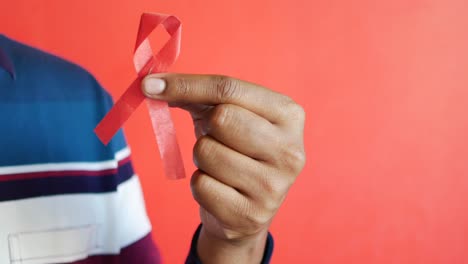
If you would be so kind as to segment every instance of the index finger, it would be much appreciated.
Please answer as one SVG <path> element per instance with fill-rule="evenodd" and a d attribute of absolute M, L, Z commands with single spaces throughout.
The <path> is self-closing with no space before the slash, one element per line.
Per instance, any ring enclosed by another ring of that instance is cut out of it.
<path fill-rule="evenodd" d="M 215 105 L 222 104 L 233 104 L 242 107 L 263 117 L 273 123 L 280 123 L 288 118 L 288 111 L 295 103 L 289 97 L 252 83 L 221 75 L 206 75 L 184 74 L 160 73 L 150 75 L 145 78 L 143 82 L 143 92 L 148 97 L 174 103 Z"/>

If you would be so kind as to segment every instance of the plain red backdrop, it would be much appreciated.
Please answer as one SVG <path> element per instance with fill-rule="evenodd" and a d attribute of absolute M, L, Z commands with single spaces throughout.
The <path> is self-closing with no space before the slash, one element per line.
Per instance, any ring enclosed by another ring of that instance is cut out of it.
<path fill-rule="evenodd" d="M 92 72 L 114 97 L 119 96 L 135 76 L 132 64 L 132 52 L 140 14 L 145 11 L 175 14 L 184 22 L 182 54 L 172 71 L 195 73 L 217 73 L 230 75 L 256 82 L 291 96 L 305 107 L 307 114 L 306 137 L 307 165 L 273 223 L 272 231 L 276 239 L 275 263 L 468 263 L 468 121 L 466 108 L 468 104 L 468 5 L 466 0 L 397 0 L 391 1 L 347 0 L 239 0 L 233 1 L 211 0 L 157 0 L 109 1 L 83 0 L 77 1 L 3 0 L 0 6 L 0 31 L 10 37 L 44 49 L 79 63 Z M 164 178 L 145 107 L 141 107 L 125 126 L 135 166 L 141 178 L 155 239 L 160 247 L 166 263 L 183 263 L 192 234 L 199 221 L 196 203 L 191 198 L 188 180 L 169 181 Z M 180 111 L 173 111 L 188 173 L 193 171 L 191 151 L 194 140 L 189 116 Z"/>

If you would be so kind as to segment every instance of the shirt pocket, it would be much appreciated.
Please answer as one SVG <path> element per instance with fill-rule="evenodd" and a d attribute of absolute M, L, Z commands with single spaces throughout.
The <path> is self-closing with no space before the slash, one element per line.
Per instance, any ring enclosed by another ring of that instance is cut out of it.
<path fill-rule="evenodd" d="M 62 263 L 71 262 L 84 259 L 93 251 L 97 251 L 100 247 L 98 237 L 98 225 L 87 225 L 65 228 L 16 233 L 8 236 L 10 259 L 10 264 L 33 264 Z"/>

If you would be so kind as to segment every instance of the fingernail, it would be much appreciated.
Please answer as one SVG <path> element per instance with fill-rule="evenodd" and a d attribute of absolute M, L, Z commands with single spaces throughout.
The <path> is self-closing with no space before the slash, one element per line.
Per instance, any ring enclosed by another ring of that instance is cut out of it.
<path fill-rule="evenodd" d="M 163 93 L 166 87 L 166 83 L 165 80 L 157 78 L 149 78 L 145 80 L 144 85 L 144 89 L 147 94 L 153 95 L 157 95 Z"/>

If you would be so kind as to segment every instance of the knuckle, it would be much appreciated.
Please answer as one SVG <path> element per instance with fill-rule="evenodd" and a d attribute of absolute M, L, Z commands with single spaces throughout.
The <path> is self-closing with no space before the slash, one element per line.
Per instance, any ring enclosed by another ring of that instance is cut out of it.
<path fill-rule="evenodd" d="M 290 109 L 289 110 L 293 118 L 297 120 L 301 120 L 301 121 L 305 120 L 306 113 L 305 112 L 304 108 L 300 105 L 294 102 L 294 103 L 289 106 Z"/>
<path fill-rule="evenodd" d="M 213 152 L 213 147 L 214 145 L 210 137 L 206 136 L 201 136 L 197 141 L 194 146 L 193 151 L 194 158 L 198 161 L 202 158 L 206 157 L 205 158 Z"/>
<path fill-rule="evenodd" d="M 261 184 L 263 188 L 267 194 L 267 197 L 270 197 L 270 199 L 265 199 L 266 208 L 275 210 L 277 205 L 272 204 L 274 203 L 277 204 L 284 196 L 288 191 L 292 183 L 289 181 L 289 177 L 285 177 L 275 176 L 273 177 L 264 177 Z M 271 204 L 268 203 L 273 203 Z"/>
<path fill-rule="evenodd" d="M 267 199 L 264 203 L 264 205 L 263 205 L 266 211 L 273 213 L 274 213 L 279 209 L 281 202 L 279 202 L 275 199 Z M 282 198 L 284 196 L 283 194 Z"/>
<path fill-rule="evenodd" d="M 304 108 L 300 105 L 296 103 L 293 99 L 285 95 L 283 101 L 282 105 L 282 109 L 284 109 L 284 113 L 287 115 L 288 119 L 298 120 L 303 122 L 305 120 L 305 116 L 306 114 Z"/>
<path fill-rule="evenodd" d="M 262 210 L 256 210 L 249 214 L 247 219 L 250 223 L 255 231 L 255 229 L 259 229 L 266 225 L 268 223 L 269 223 L 272 217 L 273 216 L 269 213 L 265 212 Z"/>
<path fill-rule="evenodd" d="M 297 147 L 291 147 L 290 146 L 283 148 L 280 157 L 283 165 L 287 168 L 289 172 L 295 176 L 301 172 L 305 165 L 306 161 L 306 157 L 305 152 L 301 146 L 301 148 Z"/>
<path fill-rule="evenodd" d="M 197 202 L 200 202 L 200 190 L 203 190 L 204 181 L 203 179 L 203 175 L 198 171 L 196 171 L 192 176 L 190 180 L 190 185 L 192 194 L 194 198 Z"/>
<path fill-rule="evenodd" d="M 197 170 L 192 176 L 190 180 L 190 186 L 193 198 L 201 205 L 204 205 L 207 201 L 207 195 L 208 193 L 212 195 L 216 193 L 217 192 L 213 192 L 214 187 L 213 185 L 213 181 L 209 180 L 209 176 L 201 171 Z M 220 197 L 214 196 L 209 198 L 212 199 L 219 201 Z"/>
<path fill-rule="evenodd" d="M 226 76 L 215 76 L 214 78 L 214 82 L 216 85 L 215 90 L 216 94 L 215 95 L 217 99 L 221 102 L 225 102 L 231 100 L 239 98 L 241 95 L 241 89 L 240 82 L 237 80 L 233 78 Z"/>
<path fill-rule="evenodd" d="M 219 130 L 226 126 L 230 119 L 232 115 L 231 107 L 225 104 L 223 104 L 216 106 L 213 110 L 213 112 L 209 120 L 209 125 L 210 129 L 215 130 Z"/>

